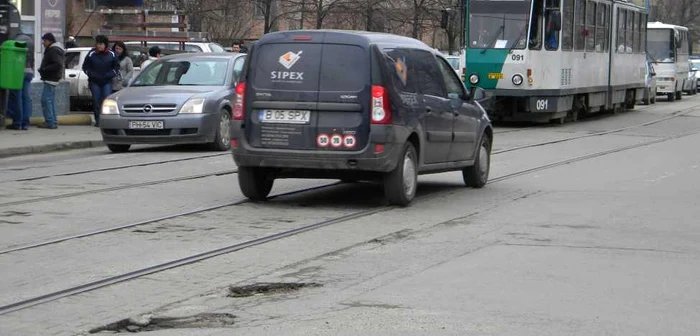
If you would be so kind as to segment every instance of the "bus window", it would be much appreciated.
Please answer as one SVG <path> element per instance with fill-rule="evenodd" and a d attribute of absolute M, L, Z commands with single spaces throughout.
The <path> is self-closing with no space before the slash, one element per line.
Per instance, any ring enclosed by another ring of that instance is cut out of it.
<path fill-rule="evenodd" d="M 649 29 L 647 32 L 647 52 L 654 62 L 667 63 L 675 63 L 675 55 L 673 50 L 674 46 L 673 37 L 673 30 L 667 29 Z"/>

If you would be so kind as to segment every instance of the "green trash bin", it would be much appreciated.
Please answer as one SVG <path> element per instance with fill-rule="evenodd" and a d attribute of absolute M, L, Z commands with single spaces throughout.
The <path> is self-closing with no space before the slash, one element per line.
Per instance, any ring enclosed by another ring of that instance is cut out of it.
<path fill-rule="evenodd" d="M 11 40 L 6 40 L 0 47 L 0 88 L 4 89 L 17 90 L 22 89 L 24 80 L 24 75 L 27 52 L 28 48 L 26 42 Z"/>

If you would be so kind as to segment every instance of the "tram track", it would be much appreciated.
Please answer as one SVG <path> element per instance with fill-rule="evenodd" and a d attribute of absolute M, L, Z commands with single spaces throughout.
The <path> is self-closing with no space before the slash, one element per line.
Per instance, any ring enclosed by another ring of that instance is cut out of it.
<path fill-rule="evenodd" d="M 33 297 L 2 306 L 0 306 L 0 315 L 6 314 L 71 296 L 96 290 L 108 286 L 136 279 L 148 275 L 206 260 L 218 256 L 231 253 L 300 234 L 306 232 L 391 210 L 397 208 L 394 206 L 384 206 L 355 212 L 272 234 L 259 237 L 222 247 L 146 267 L 133 271 L 89 282 L 50 293 Z M 685 137 L 700 134 L 700 129 L 694 130 L 630 145 L 624 146 L 566 159 L 522 170 L 490 179 L 489 185 L 536 172 L 563 166 L 603 156 L 649 146 Z M 416 204 L 444 193 L 438 192 L 421 196 L 416 199 Z"/>
<path fill-rule="evenodd" d="M 2 203 L 0 203 L 0 208 L 10 206 L 15 206 L 61 199 L 91 195 L 103 193 L 163 184 L 187 181 L 218 176 L 232 175 L 237 173 L 237 169 L 232 169 L 215 172 L 199 174 L 185 176 L 144 182 L 96 189 L 50 196 L 39 197 Z M 675 111 L 668 116 L 641 123 L 610 130 L 600 131 L 587 134 L 565 137 L 557 139 L 507 148 L 493 151 L 492 156 L 515 151 L 561 143 L 565 142 L 623 132 L 632 129 L 649 126 L 683 116 L 692 112 L 700 106 L 700 103 L 687 108 Z M 93 171 L 104 171 L 128 168 L 132 166 L 125 165 L 125 166 L 97 169 Z M 203 158 L 230 155 L 230 153 L 222 153 L 197 158 Z M 168 161 L 175 162 L 197 159 L 195 158 L 186 158 Z M 163 163 L 153 163 L 137 164 L 132 167 L 144 166 Z M 40 179 L 42 178 L 32 178 L 32 180 Z M 93 172 L 87 169 L 86 172 Z"/>
<path fill-rule="evenodd" d="M 211 158 L 232 155 L 228 152 L 224 153 L 220 153 L 165 160 L 107 167 L 90 169 L 78 170 L 62 173 L 42 175 L 12 180 L 0 181 L 0 183 L 23 182 L 35 181 L 57 177 L 73 176 L 99 172 L 103 172 L 149 166 Z M 671 116 L 655 120 L 650 121 L 651 124 L 681 116 L 700 106 L 700 103 L 688 108 L 674 112 Z M 623 128 L 586 135 L 574 138 L 576 139 L 619 132 L 636 127 L 645 126 L 646 123 L 642 123 Z M 548 142 L 544 142 L 535 144 L 515 147 L 493 152 L 497 154 L 524 148 L 529 148 L 548 144 Z M 506 129 L 502 131 L 495 131 L 495 135 L 515 133 L 530 130 L 529 128 L 524 129 Z M 30 169 L 34 167 L 17 167 L 4 170 L 11 171 L 16 171 L 24 169 Z M 634 111 L 643 111 L 652 108 L 654 106 L 644 106 Z M 568 138 L 564 138 L 554 141 L 559 142 L 574 140 Z M 559 127 L 555 125 L 548 125 L 539 128 L 546 128 Z M 605 118 L 595 115 L 591 117 L 594 121 L 600 118 Z"/>

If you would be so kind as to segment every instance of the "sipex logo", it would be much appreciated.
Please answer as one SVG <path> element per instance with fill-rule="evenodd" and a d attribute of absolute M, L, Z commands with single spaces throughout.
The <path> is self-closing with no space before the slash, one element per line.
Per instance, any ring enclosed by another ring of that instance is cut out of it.
<path fill-rule="evenodd" d="M 279 63 L 282 65 L 287 69 L 291 69 L 291 68 L 301 57 L 301 53 L 302 55 L 303 51 L 299 51 L 298 53 L 294 53 L 290 51 L 279 57 Z"/>
<path fill-rule="evenodd" d="M 280 71 L 271 71 L 271 78 L 274 82 L 297 83 L 302 83 L 304 79 L 304 72 Z M 279 62 L 282 66 L 288 70 L 292 68 L 300 59 L 303 52 L 304 51 L 300 51 L 296 53 L 290 51 L 279 57 Z"/>

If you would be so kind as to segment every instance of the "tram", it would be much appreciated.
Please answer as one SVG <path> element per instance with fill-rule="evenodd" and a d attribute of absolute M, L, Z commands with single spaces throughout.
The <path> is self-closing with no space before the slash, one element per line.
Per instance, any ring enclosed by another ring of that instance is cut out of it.
<path fill-rule="evenodd" d="M 648 36 L 647 41 L 647 52 L 649 57 L 653 63 L 657 74 L 657 95 L 667 95 L 669 101 L 679 100 L 683 97 L 682 93 L 689 78 L 689 64 L 690 42 L 688 28 L 659 22 L 654 22 L 647 25 Z"/>
<path fill-rule="evenodd" d="M 468 0 L 465 83 L 469 87 L 482 87 L 491 98 L 487 109 L 491 118 L 495 120 L 554 122 L 574 121 L 582 114 L 613 110 L 632 109 L 643 96 L 645 84 L 647 8 L 630 2 L 618 0 Z"/>

